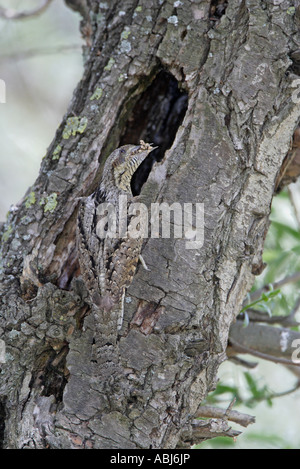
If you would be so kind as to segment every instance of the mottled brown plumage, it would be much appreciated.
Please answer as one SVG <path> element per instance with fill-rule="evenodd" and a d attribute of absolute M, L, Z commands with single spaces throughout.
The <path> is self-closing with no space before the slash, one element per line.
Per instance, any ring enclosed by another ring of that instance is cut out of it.
<path fill-rule="evenodd" d="M 134 276 L 141 250 L 143 239 L 139 237 L 134 239 L 127 236 L 118 237 L 119 229 L 119 206 L 120 196 L 126 196 L 127 220 L 124 220 L 128 226 L 133 215 L 128 215 L 129 206 L 137 199 L 132 194 L 130 184 L 132 176 L 139 166 L 154 148 L 142 141 L 137 145 L 125 145 L 115 150 L 108 158 L 105 164 L 101 182 L 99 188 L 90 196 L 82 200 L 79 210 L 77 228 L 77 238 L 80 268 L 82 276 L 89 293 L 91 303 L 96 309 L 107 312 L 123 309 L 123 301 L 125 290 L 130 284 Z M 117 225 L 117 237 L 99 237 L 99 223 L 107 219 L 107 213 L 103 214 L 102 209 L 104 203 L 112 204 L 115 210 Z M 120 312 L 117 327 L 120 328 L 122 323 L 122 312 Z"/>

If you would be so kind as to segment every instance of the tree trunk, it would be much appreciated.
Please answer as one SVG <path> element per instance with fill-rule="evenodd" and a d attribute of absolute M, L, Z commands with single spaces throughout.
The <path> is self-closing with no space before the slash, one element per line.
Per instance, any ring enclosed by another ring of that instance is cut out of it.
<path fill-rule="evenodd" d="M 19 204 L 11 208 L 2 232 L 2 265 L 0 343 L 1 374 L 0 391 L 1 444 L 3 448 L 164 448 L 187 447 L 196 442 L 194 417 L 201 402 L 216 385 L 218 366 L 224 361 L 230 326 L 239 312 L 244 298 L 262 267 L 261 257 L 276 180 L 299 119 L 300 108 L 297 93 L 297 51 L 300 41 L 299 29 L 300 2 L 243 0 L 222 1 L 164 0 L 117 1 L 101 2 L 90 0 L 85 2 L 67 2 L 75 8 L 78 3 L 84 17 L 81 28 L 86 39 L 84 75 L 75 92 L 69 108 L 41 165 L 39 177 Z M 117 345 L 103 352 L 101 330 L 96 315 L 90 313 L 78 266 L 75 233 L 79 197 L 90 195 L 98 185 L 105 158 L 122 143 L 137 143 L 141 139 L 159 146 L 155 156 L 156 163 L 147 179 L 150 168 L 145 166 L 136 176 L 133 191 L 146 203 L 155 202 L 204 204 L 204 243 L 199 249 L 187 249 L 186 238 L 149 238 L 144 241 L 143 255 L 149 271 L 140 266 L 126 294 L 124 319 Z"/>

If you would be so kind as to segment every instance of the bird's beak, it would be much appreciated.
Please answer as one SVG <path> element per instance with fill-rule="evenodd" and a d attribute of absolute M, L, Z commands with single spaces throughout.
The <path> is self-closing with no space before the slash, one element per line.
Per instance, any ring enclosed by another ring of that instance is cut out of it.
<path fill-rule="evenodd" d="M 141 140 L 140 145 L 135 146 L 132 152 L 132 165 L 134 168 L 134 172 L 146 158 L 149 154 L 150 153 L 158 147 L 152 147 L 151 144 L 147 144 L 142 141 Z"/>
<path fill-rule="evenodd" d="M 154 147 L 152 147 L 152 142 L 151 144 L 145 143 L 145 142 L 141 140 L 139 145 L 136 146 L 133 150 L 133 152 L 140 153 L 145 151 L 148 154 L 157 148 L 158 148 L 158 146 Z"/>

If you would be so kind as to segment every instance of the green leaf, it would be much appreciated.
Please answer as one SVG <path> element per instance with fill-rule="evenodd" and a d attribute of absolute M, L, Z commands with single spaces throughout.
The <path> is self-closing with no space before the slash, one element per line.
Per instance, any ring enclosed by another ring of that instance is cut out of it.
<path fill-rule="evenodd" d="M 274 220 L 272 222 L 272 226 L 273 230 L 275 228 L 277 231 L 279 235 L 284 236 L 287 234 L 288 234 L 297 240 L 300 241 L 300 232 L 297 230 L 289 226 Z"/>
<path fill-rule="evenodd" d="M 263 306 L 264 304 L 265 303 L 270 301 L 275 297 L 280 297 L 281 299 L 281 289 L 273 290 L 272 291 L 273 286 L 268 287 L 271 289 L 271 290 L 267 292 L 263 292 L 260 298 L 259 299 L 252 302 L 243 307 L 239 314 L 245 313 L 248 309 L 252 308 L 257 305 Z"/>

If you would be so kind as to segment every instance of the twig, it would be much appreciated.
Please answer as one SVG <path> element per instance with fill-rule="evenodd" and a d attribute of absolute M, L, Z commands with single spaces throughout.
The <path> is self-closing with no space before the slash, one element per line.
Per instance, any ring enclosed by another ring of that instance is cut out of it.
<path fill-rule="evenodd" d="M 290 389 L 286 391 L 283 391 L 279 393 L 273 393 L 268 396 L 269 399 L 273 399 L 278 397 L 282 397 L 293 393 L 300 388 L 300 383 L 298 380 L 295 385 Z"/>
<path fill-rule="evenodd" d="M 203 405 L 205 406 L 200 406 L 195 416 L 197 418 L 205 417 L 206 418 L 215 418 L 229 420 L 241 425 L 241 426 L 246 427 L 250 424 L 255 423 L 255 417 L 247 414 L 241 413 L 235 410 L 218 408 L 213 406 L 207 405 Z"/>
<path fill-rule="evenodd" d="M 230 337 L 230 343 L 231 345 L 237 352 L 250 354 L 266 360 L 271 361 L 276 363 L 280 363 L 286 365 L 299 367 L 300 363 L 294 363 L 292 360 L 281 357 L 276 357 L 250 348 L 239 343 Z"/>
<path fill-rule="evenodd" d="M 263 393 L 262 395 L 258 396 L 254 396 L 246 401 L 246 405 L 250 405 L 253 403 L 258 404 L 256 403 L 268 400 L 269 401 L 274 399 L 283 397 L 293 393 L 297 390 L 298 390 L 300 386 L 300 382 L 298 380 L 295 385 L 292 388 L 285 391 L 280 392 L 276 393 L 269 392 L 265 394 Z"/>
<path fill-rule="evenodd" d="M 242 366 L 249 369 L 253 369 L 257 367 L 258 363 L 259 362 L 250 362 L 246 360 L 242 359 L 234 354 L 234 355 L 231 356 L 230 353 L 230 346 L 228 346 L 226 351 L 228 358 L 231 362 L 233 362 L 238 365 Z M 235 351 L 234 353 L 236 353 Z"/>
<path fill-rule="evenodd" d="M 279 281 L 272 284 L 273 289 L 276 290 L 283 286 L 287 284 L 292 283 L 299 281 L 300 281 L 300 271 L 298 271 L 291 275 L 286 277 Z M 257 290 L 250 294 L 250 302 L 252 302 L 257 300 L 261 297 L 263 292 L 270 291 L 270 285 L 266 285 L 260 289 Z"/>
<path fill-rule="evenodd" d="M 5 19 L 11 20 L 15 20 L 27 18 L 36 16 L 44 12 L 48 7 L 52 1 L 53 0 L 43 0 L 41 4 L 37 7 L 31 10 L 18 12 L 18 11 L 11 9 L 0 7 L 0 16 Z"/>
<path fill-rule="evenodd" d="M 295 304 L 290 314 L 286 315 L 275 316 L 271 316 L 263 311 L 259 311 L 254 309 L 247 310 L 247 314 L 251 322 L 262 322 L 270 324 L 279 324 L 285 327 L 294 327 L 299 325 L 299 322 L 295 318 L 295 316 L 298 311 L 300 307 L 300 295 Z"/>
<path fill-rule="evenodd" d="M 53 47 L 45 48 L 35 48 L 20 52 L 15 53 L 1 54 L 0 59 L 13 60 L 21 60 L 33 57 L 40 55 L 47 55 L 65 52 L 71 51 L 82 48 L 81 44 L 73 44 L 68 45 L 62 45 Z"/>
<path fill-rule="evenodd" d="M 225 413 L 225 416 L 224 416 L 227 421 L 230 418 L 228 417 L 230 413 L 231 412 L 234 405 L 236 401 L 236 398 L 233 398 L 233 399 L 228 406 Z"/>
<path fill-rule="evenodd" d="M 199 415 L 199 419 L 192 420 L 192 428 L 188 427 L 181 430 L 181 434 L 178 446 L 179 449 L 188 448 L 196 444 L 199 444 L 206 440 L 221 436 L 230 437 L 234 439 L 241 434 L 241 432 L 233 429 L 229 426 L 227 420 L 223 418 L 213 418 L 201 419 L 202 415 Z M 225 410 L 223 410 L 222 416 L 224 416 Z"/>
<path fill-rule="evenodd" d="M 241 434 L 241 432 L 233 429 L 227 425 L 226 420 L 222 419 L 210 419 L 206 420 L 194 420 L 192 424 L 193 426 L 193 436 L 194 442 L 199 443 L 204 440 L 222 436 L 226 436 L 228 437 L 235 438 Z"/>

